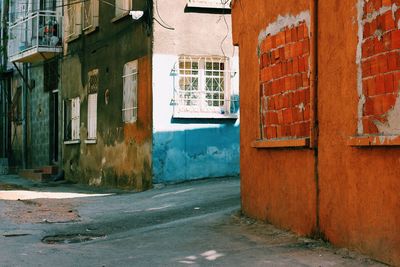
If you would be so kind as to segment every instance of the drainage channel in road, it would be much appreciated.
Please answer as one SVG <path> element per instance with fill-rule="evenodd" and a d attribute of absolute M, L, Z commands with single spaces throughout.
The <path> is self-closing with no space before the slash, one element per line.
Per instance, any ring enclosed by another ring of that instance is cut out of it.
<path fill-rule="evenodd" d="M 42 240 L 43 243 L 48 244 L 70 244 L 87 242 L 96 240 L 101 239 L 105 239 L 107 235 L 93 234 L 87 234 L 77 233 L 75 234 L 63 234 L 57 235 L 45 236 Z"/>

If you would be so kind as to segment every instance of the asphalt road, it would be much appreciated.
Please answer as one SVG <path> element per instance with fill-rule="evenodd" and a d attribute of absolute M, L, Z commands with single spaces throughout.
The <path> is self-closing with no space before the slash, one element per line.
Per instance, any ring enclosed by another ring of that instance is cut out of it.
<path fill-rule="evenodd" d="M 215 179 L 162 187 L 141 193 L 121 193 L 103 196 L 56 199 L 0 200 L 0 266 L 170 266 L 383 266 L 366 257 L 344 249 L 336 249 L 323 242 L 299 237 L 266 224 L 241 216 L 240 211 L 240 183 L 238 177 L 227 179 Z M 6 186 L 9 195 L 13 189 L 34 191 L 45 194 L 45 192 L 59 193 L 91 193 L 79 187 L 64 185 L 47 187 L 21 183 L 19 179 L 0 177 L 0 182 L 17 183 L 18 187 Z M 0 190 L 0 198 L 7 193 Z"/>

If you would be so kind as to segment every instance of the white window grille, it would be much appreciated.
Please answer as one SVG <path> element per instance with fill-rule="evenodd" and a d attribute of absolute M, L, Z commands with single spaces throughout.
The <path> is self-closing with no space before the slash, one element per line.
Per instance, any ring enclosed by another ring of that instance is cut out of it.
<path fill-rule="evenodd" d="M 65 101 L 64 112 L 65 123 L 64 132 L 64 139 L 67 140 L 79 140 L 80 138 L 80 101 L 79 97 L 74 97 L 76 98 L 69 99 Z"/>
<path fill-rule="evenodd" d="M 129 12 L 132 8 L 132 0 L 116 0 L 115 3 L 115 16 L 118 17 L 122 16 L 129 13 Z"/>
<path fill-rule="evenodd" d="M 177 116 L 185 114 L 200 115 L 215 114 L 226 115 L 231 113 L 231 101 L 230 91 L 231 79 L 228 61 L 226 57 L 200 57 L 182 56 L 179 60 L 179 65 L 176 82 L 176 89 L 174 99 L 174 115 Z"/>
<path fill-rule="evenodd" d="M 137 109 L 138 111 L 137 102 L 137 94 L 138 76 L 137 78 L 138 72 L 138 60 L 133 61 L 129 62 L 124 65 L 123 74 L 122 79 L 123 77 L 123 103 L 122 114 L 123 122 L 129 123 L 133 123 L 137 121 Z"/>
<path fill-rule="evenodd" d="M 187 6 L 190 7 L 209 8 L 219 8 L 228 9 L 230 8 L 231 0 L 187 0 Z"/>
<path fill-rule="evenodd" d="M 93 93 L 95 94 L 89 94 L 88 97 L 88 137 L 86 138 L 91 139 L 96 139 L 97 125 L 97 93 Z"/>
<path fill-rule="evenodd" d="M 71 39 L 78 36 L 81 32 L 81 4 L 82 2 L 78 0 L 69 0 L 67 7 L 66 5 L 65 27 L 66 35 L 65 35 L 67 39 Z"/>
<path fill-rule="evenodd" d="M 83 19 L 83 30 L 87 30 L 95 28 L 98 26 L 99 10 L 99 0 L 88 0 L 82 3 Z"/>

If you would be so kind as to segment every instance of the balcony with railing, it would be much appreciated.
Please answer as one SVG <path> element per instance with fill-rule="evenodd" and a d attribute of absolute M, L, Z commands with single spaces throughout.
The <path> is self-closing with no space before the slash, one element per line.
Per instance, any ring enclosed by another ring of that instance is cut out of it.
<path fill-rule="evenodd" d="M 32 63 L 49 59 L 62 52 L 61 27 L 60 20 L 55 11 L 37 11 L 26 15 L 11 24 L 9 28 L 9 44 L 8 48 L 9 60 L 12 62 L 28 62 Z"/>

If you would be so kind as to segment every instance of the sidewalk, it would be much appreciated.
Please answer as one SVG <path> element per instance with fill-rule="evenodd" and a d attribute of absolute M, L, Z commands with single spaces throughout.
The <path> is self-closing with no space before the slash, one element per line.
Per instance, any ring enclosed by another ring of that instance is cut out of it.
<path fill-rule="evenodd" d="M 168 186 L 139 193 L 118 193 L 105 196 L 83 197 L 64 199 L 37 199 L 14 201 L 0 200 L 0 249 L 0 266 L 240 266 L 384 266 L 366 257 L 344 249 L 337 249 L 324 242 L 299 237 L 266 224 L 244 217 L 240 215 L 240 188 L 238 178 L 214 179 Z M 58 186 L 29 186 L 26 182 L 14 177 L 14 183 L 27 189 L 43 192 L 73 192 L 78 189 L 79 193 L 101 193 L 97 190 L 91 192 L 78 186 L 65 184 Z M 0 177 L 0 185 L 8 179 Z M 0 191 L 1 197 L 4 192 Z"/>

